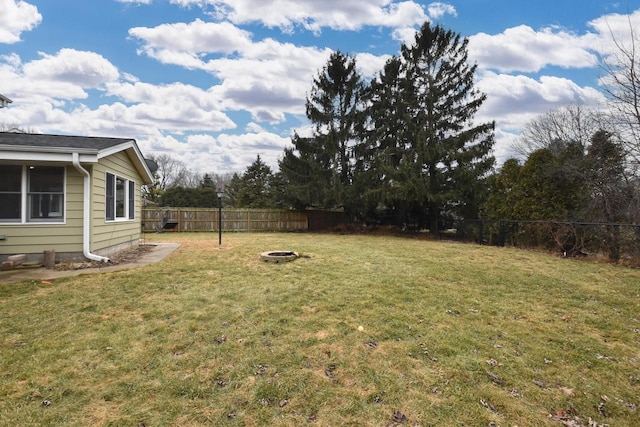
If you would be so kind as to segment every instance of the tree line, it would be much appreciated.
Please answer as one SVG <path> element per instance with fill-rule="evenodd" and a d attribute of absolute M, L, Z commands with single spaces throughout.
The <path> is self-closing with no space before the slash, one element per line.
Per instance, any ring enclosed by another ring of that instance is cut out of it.
<path fill-rule="evenodd" d="M 601 66 L 608 76 L 604 80 L 611 108 L 596 110 L 573 104 L 545 113 L 530 122 L 513 148 L 519 154 L 497 168 L 493 154 L 495 122 L 478 123 L 474 117 L 487 97 L 473 85 L 477 66 L 468 62 L 468 40 L 442 26 L 424 23 L 411 44 L 402 44 L 399 55 L 391 58 L 374 77 L 366 81 L 358 72 L 355 56 L 335 51 L 313 80 L 305 107 L 312 129 L 311 136 L 292 135 L 292 148 L 286 148 L 275 172 L 258 157 L 242 174 L 198 177 L 196 186 L 184 172 L 174 184 L 160 182 L 148 192 L 166 205 L 201 206 L 218 202 L 209 192 L 224 184 L 226 206 L 260 208 L 341 209 L 356 221 L 372 224 L 387 224 L 436 232 L 457 219 L 498 219 L 582 221 L 637 224 L 640 220 L 640 189 L 638 177 L 640 149 L 640 80 L 635 72 L 640 66 L 635 46 L 628 47 L 614 39 L 619 54 L 603 57 Z M 619 229 L 612 228 L 606 237 L 614 247 Z M 160 171 L 159 180 L 171 175 Z M 188 188 L 196 189 L 190 197 Z"/>
<path fill-rule="evenodd" d="M 475 65 L 470 65 L 468 59 L 468 40 L 442 26 L 425 23 L 417 33 L 413 45 L 402 45 L 400 55 L 389 60 L 375 78 L 366 82 L 357 70 L 356 58 L 338 51 L 332 54 L 324 67 L 313 80 L 312 88 L 306 102 L 306 113 L 313 127 L 312 135 L 305 137 L 295 134 L 292 139 L 293 148 L 286 149 L 275 173 L 258 157 L 243 175 L 235 174 L 225 183 L 226 202 L 232 206 L 340 209 L 356 220 L 379 223 L 387 222 L 435 231 L 446 218 L 455 215 L 479 215 L 481 186 L 496 162 L 492 155 L 494 123 L 473 124 L 473 117 L 487 97 L 474 87 Z M 161 201 L 165 205 L 184 202 L 184 185 L 176 189 L 163 189 Z M 207 188 L 203 180 L 197 187 Z"/>

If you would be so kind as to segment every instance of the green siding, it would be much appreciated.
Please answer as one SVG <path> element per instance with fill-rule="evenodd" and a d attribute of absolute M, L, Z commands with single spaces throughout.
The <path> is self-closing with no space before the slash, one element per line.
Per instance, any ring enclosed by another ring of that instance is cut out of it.
<path fill-rule="evenodd" d="M 70 165 L 66 169 L 66 179 L 67 187 L 65 197 L 66 213 L 66 222 L 46 224 L 42 223 L 29 224 L 7 225 L 0 224 L 0 234 L 6 236 L 6 240 L 0 240 L 0 255 L 9 255 L 21 253 L 32 254 L 40 254 L 45 250 L 54 250 L 58 252 L 82 252 L 82 202 L 83 176 Z"/>
<path fill-rule="evenodd" d="M 126 152 L 120 152 L 99 160 L 98 164 L 82 166 L 91 173 L 91 224 L 90 251 L 107 255 L 110 247 L 120 247 L 137 244 L 141 233 L 141 197 L 140 186 L 143 180 L 135 168 Z M 9 255 L 21 253 L 41 255 L 44 250 L 54 250 L 58 253 L 72 253 L 81 254 L 83 250 L 84 180 L 84 176 L 71 165 L 66 166 L 65 223 L 4 225 L 0 222 L 0 235 L 6 236 L 6 240 L 0 240 L 0 255 Z M 105 221 L 105 175 L 106 171 L 135 182 L 135 220 L 109 222 Z"/>
<path fill-rule="evenodd" d="M 131 162 L 126 152 L 120 152 L 102 159 L 93 169 L 92 180 L 92 224 L 91 251 L 100 251 L 111 247 L 137 243 L 141 233 L 141 199 L 140 186 L 142 182 L 142 178 Z M 135 182 L 135 220 L 117 221 L 105 221 L 105 184 L 107 171 L 108 172 Z"/>

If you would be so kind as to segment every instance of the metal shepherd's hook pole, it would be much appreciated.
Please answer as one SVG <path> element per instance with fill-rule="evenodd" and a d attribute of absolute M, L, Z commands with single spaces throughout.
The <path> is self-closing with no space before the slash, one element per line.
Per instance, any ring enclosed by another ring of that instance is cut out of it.
<path fill-rule="evenodd" d="M 222 197 L 224 193 L 222 189 L 218 188 L 217 192 L 218 202 L 218 219 L 219 249 L 222 249 Z"/>

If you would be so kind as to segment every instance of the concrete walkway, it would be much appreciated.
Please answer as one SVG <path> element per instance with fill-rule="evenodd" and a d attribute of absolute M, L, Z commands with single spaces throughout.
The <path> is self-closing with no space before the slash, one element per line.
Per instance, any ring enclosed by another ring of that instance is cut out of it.
<path fill-rule="evenodd" d="M 75 276 L 85 274 L 106 273 L 115 271 L 131 269 L 158 262 L 172 253 L 182 245 L 175 243 L 154 243 L 148 245 L 152 249 L 132 262 L 113 265 L 107 264 L 101 267 L 59 271 L 42 267 L 34 268 L 23 268 L 5 271 L 0 271 L 0 283 L 5 283 L 26 280 L 50 280 L 63 277 Z"/>

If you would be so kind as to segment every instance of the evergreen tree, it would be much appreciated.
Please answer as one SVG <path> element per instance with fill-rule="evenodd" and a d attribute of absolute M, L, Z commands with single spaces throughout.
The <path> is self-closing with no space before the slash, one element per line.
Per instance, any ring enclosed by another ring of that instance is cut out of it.
<path fill-rule="evenodd" d="M 296 135 L 292 140 L 296 150 L 286 150 L 280 168 L 286 183 L 291 188 L 293 204 L 329 208 L 343 207 L 349 210 L 356 206 L 352 189 L 353 179 L 353 159 L 356 148 L 360 141 L 362 110 L 361 100 L 363 88 L 361 77 L 357 71 L 355 59 L 338 51 L 333 53 L 325 66 L 314 80 L 311 92 L 306 101 L 306 114 L 313 126 L 313 136 L 309 138 L 301 138 Z"/>
<path fill-rule="evenodd" d="M 433 28 L 430 23 L 425 23 L 416 35 L 414 43 L 410 46 L 402 45 L 401 74 L 398 86 L 405 111 L 402 117 L 404 145 L 396 172 L 389 178 L 395 187 L 393 191 L 419 215 L 419 226 L 427 225 L 432 232 L 436 232 L 444 214 L 476 217 L 481 206 L 477 197 L 483 185 L 482 180 L 494 165 L 494 159 L 492 155 L 494 123 L 473 124 L 473 117 L 487 97 L 474 88 L 474 76 L 477 66 L 468 64 L 468 39 L 438 25 Z"/>
<path fill-rule="evenodd" d="M 229 206 L 234 207 L 239 207 L 238 200 L 238 196 L 242 188 L 242 184 L 240 175 L 238 173 L 234 173 L 224 189 L 227 202 Z"/>
<path fill-rule="evenodd" d="M 517 159 L 513 158 L 506 160 L 499 172 L 492 175 L 487 179 L 488 184 L 489 194 L 481 210 L 482 214 L 482 218 L 490 219 L 507 220 L 518 218 L 514 212 L 515 204 L 520 200 L 521 194 L 519 190 L 519 182 L 522 167 Z"/>
<path fill-rule="evenodd" d="M 370 82 L 366 94 L 368 121 L 365 133 L 365 143 L 359 151 L 356 163 L 356 186 L 363 197 L 366 216 L 376 216 L 375 209 L 381 206 L 386 207 L 386 214 L 397 218 L 400 223 L 406 222 L 405 208 L 407 204 L 397 191 L 400 177 L 399 169 L 405 150 L 410 148 L 406 124 L 411 121 L 405 100 L 406 92 L 403 87 L 402 70 L 402 63 L 398 57 L 389 59 L 377 77 Z"/>
<path fill-rule="evenodd" d="M 259 155 L 256 159 L 246 170 L 240 180 L 240 189 L 236 197 L 236 202 L 239 207 L 256 208 L 267 208 L 274 206 L 274 201 L 270 190 L 271 180 L 273 175 L 270 167 L 263 162 Z"/>
<path fill-rule="evenodd" d="M 207 173 L 206 173 L 200 182 L 199 187 L 201 188 L 205 188 L 209 187 L 211 188 L 215 188 L 215 181 L 214 183 L 212 176 Z"/>
<path fill-rule="evenodd" d="M 570 142 L 556 141 L 551 146 L 534 151 L 526 160 L 521 170 L 518 185 L 519 199 L 515 202 L 513 211 L 515 219 L 530 220 L 545 220 L 578 221 L 582 219 L 582 210 L 587 202 L 588 188 L 583 174 L 584 166 L 584 146 L 577 142 Z"/>
<path fill-rule="evenodd" d="M 322 150 L 313 138 L 305 138 L 295 134 L 291 140 L 295 148 L 286 148 L 282 159 L 279 163 L 280 174 L 279 172 L 280 181 L 284 190 L 282 196 L 282 203 L 286 206 L 297 209 L 329 207 L 326 202 L 331 184 L 332 170 L 331 172 L 329 155 Z"/>
<path fill-rule="evenodd" d="M 402 45 L 402 56 L 389 60 L 381 73 L 365 89 L 355 66 L 355 59 L 338 52 L 332 54 L 327 64 L 314 80 L 312 90 L 306 104 L 306 112 L 315 129 L 311 138 L 303 138 L 295 135 L 292 141 L 295 148 L 286 150 L 280 163 L 281 181 L 286 189 L 287 204 L 294 207 L 342 207 L 353 216 L 369 217 L 378 209 L 386 209 L 403 223 L 412 223 L 420 227 L 427 226 L 435 233 L 445 211 L 449 216 L 476 217 L 479 211 L 484 178 L 493 166 L 493 123 L 474 124 L 473 117 L 487 97 L 475 89 L 473 83 L 476 66 L 468 65 L 468 40 L 439 26 L 432 27 L 425 22 L 411 46 Z"/>

